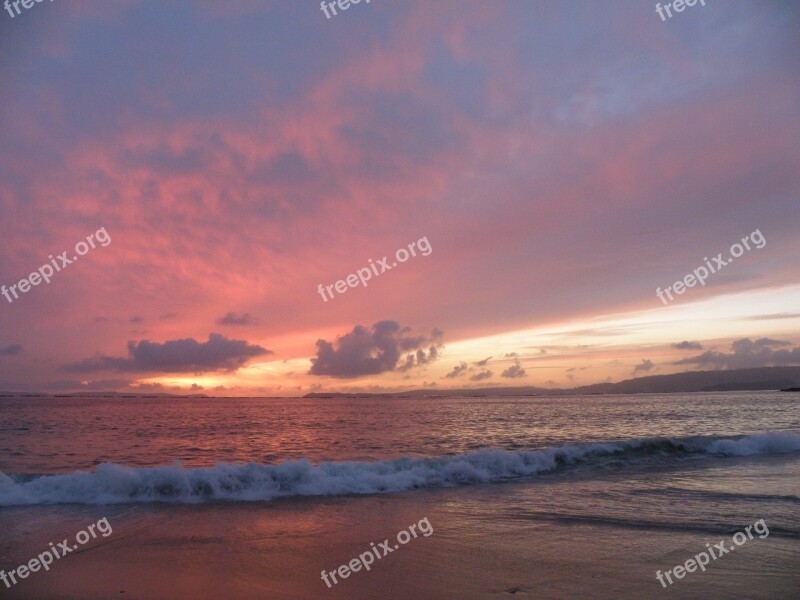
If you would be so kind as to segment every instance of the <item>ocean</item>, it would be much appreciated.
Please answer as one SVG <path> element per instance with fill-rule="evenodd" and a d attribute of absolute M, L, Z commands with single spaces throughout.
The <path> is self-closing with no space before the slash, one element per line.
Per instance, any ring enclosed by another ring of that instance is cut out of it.
<path fill-rule="evenodd" d="M 0 406 L 0 567 L 9 571 L 105 517 L 114 532 L 80 544 L 71 553 L 9 587 L 0 583 L 0 595 L 14 598 L 466 598 L 800 598 L 800 395 L 776 391 L 660 395 L 446 398 L 2 398 Z M 424 518 L 433 532 L 399 545 L 372 565 L 327 584 L 322 577 Z M 721 541 L 735 549 L 710 560 L 709 565 L 678 577 L 673 569 Z M 671 584 L 656 575 L 672 569 Z M 745 541 L 733 536 L 751 526 Z"/>

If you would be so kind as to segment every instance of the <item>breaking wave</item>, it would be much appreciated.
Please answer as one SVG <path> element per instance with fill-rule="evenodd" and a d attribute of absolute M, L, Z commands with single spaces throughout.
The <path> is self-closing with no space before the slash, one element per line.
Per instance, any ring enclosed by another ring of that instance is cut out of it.
<path fill-rule="evenodd" d="M 800 452 L 800 435 L 793 433 L 768 433 L 741 437 L 648 438 L 635 440 L 571 445 L 527 451 L 481 450 L 459 455 L 405 458 L 368 462 L 327 462 L 315 465 L 304 459 L 275 464 L 218 464 L 212 467 L 186 468 L 179 464 L 155 467 L 132 467 L 107 463 L 98 465 L 94 471 L 41 476 L 0 474 L 0 506 L 79 503 L 85 504 L 143 503 L 152 502 L 191 503 L 211 501 L 262 501 L 283 497 L 386 493 L 467 484 L 503 481 L 551 472 L 590 461 L 638 459 L 650 456 L 676 457 L 704 455 L 715 456 L 747 456 Z"/>

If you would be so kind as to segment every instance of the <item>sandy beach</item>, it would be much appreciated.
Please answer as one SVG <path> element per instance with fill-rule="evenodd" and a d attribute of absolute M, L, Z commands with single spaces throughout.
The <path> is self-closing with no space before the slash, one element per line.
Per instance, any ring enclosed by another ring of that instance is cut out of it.
<path fill-rule="evenodd" d="M 713 467 L 688 464 L 656 475 L 643 465 L 605 474 L 602 483 L 590 472 L 571 472 L 525 481 L 380 495 L 288 499 L 259 503 L 214 503 L 191 506 L 157 504 L 7 508 L 0 515 L 4 563 L 21 562 L 92 521 L 106 516 L 114 533 L 60 560 L 46 573 L 36 573 L 11 590 L 3 590 L 3 597 L 28 600 L 173 599 L 379 599 L 593 598 L 612 599 L 673 597 L 699 600 L 706 598 L 789 599 L 798 588 L 800 466 L 795 458 L 773 457 L 757 459 L 733 459 Z M 665 591 L 656 580 L 655 570 L 666 570 L 705 549 L 705 543 L 729 539 L 741 523 L 765 517 L 771 535 L 752 540 L 711 564 L 707 571 L 689 574 Z M 419 537 L 330 588 L 321 580 L 320 570 L 332 571 L 355 557 L 426 516 L 434 531 L 429 537 Z M 743 478 L 758 482 L 743 490 Z M 633 497 L 639 498 L 635 511 L 628 506 Z"/>

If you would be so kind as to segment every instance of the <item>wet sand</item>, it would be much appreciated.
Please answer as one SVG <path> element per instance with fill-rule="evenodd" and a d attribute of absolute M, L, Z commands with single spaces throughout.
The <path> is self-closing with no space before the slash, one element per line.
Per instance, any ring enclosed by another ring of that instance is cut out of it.
<path fill-rule="evenodd" d="M 279 500 L 266 503 L 219 503 L 199 505 L 136 505 L 9 508 L 0 511 L 2 565 L 19 564 L 97 520 L 106 516 L 114 529 L 109 538 L 99 538 L 53 564 L 50 571 L 34 573 L 11 589 L 0 590 L 2 597 L 31 600 L 170 599 L 373 599 L 600 598 L 718 598 L 791 599 L 800 587 L 800 539 L 791 532 L 782 536 L 779 516 L 770 516 L 775 531 L 767 538 L 752 540 L 710 566 L 707 571 L 690 574 L 665 591 L 655 578 L 655 571 L 677 565 L 704 548 L 705 541 L 725 539 L 729 534 L 650 524 L 643 508 L 643 521 L 568 517 L 568 508 L 556 519 L 557 506 L 596 498 L 599 505 L 614 503 L 615 486 L 629 485 L 621 474 L 595 490 L 596 482 L 568 476 L 540 480 L 381 495 Z M 433 535 L 414 539 L 329 589 L 321 579 L 320 570 L 332 571 L 388 537 L 393 545 L 396 533 L 427 517 L 433 528 Z M 656 498 L 653 512 L 672 510 L 669 498 Z M 774 473 L 785 472 L 785 465 L 775 464 Z"/>

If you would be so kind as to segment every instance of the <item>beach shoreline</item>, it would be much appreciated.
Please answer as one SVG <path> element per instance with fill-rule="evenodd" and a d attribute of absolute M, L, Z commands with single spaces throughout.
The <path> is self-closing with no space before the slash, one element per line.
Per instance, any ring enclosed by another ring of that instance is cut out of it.
<path fill-rule="evenodd" d="M 757 514 L 771 527 L 770 537 L 752 540 L 732 554 L 672 585 L 669 591 L 683 598 L 731 597 L 760 599 L 789 598 L 800 582 L 796 568 L 800 547 L 798 518 L 786 512 L 798 506 L 800 465 L 793 455 L 692 462 L 654 473 L 645 465 L 613 471 L 598 479 L 591 469 L 503 483 L 374 495 L 278 499 L 267 502 L 217 502 L 193 505 L 177 504 L 63 505 L 7 508 L 0 511 L 0 526 L 11 534 L 3 543 L 4 562 L 14 563 L 96 519 L 107 517 L 115 533 L 58 562 L 48 573 L 35 573 L 3 595 L 11 599 L 97 600 L 110 597 L 143 600 L 173 598 L 250 600 L 258 598 L 441 599 L 590 597 L 603 599 L 657 597 L 664 591 L 654 574 L 694 556 L 708 542 L 723 540 Z M 434 533 L 411 541 L 375 563 L 369 572 L 357 572 L 328 589 L 319 574 L 331 570 L 423 518 L 428 518 Z M 757 474 L 762 483 L 744 491 L 742 481 Z M 632 496 L 640 498 L 635 514 L 625 508 Z M 672 515 L 665 511 L 677 500 L 684 508 Z M 711 518 L 715 504 L 730 516 Z M 682 484 L 692 480 L 692 490 Z"/>

